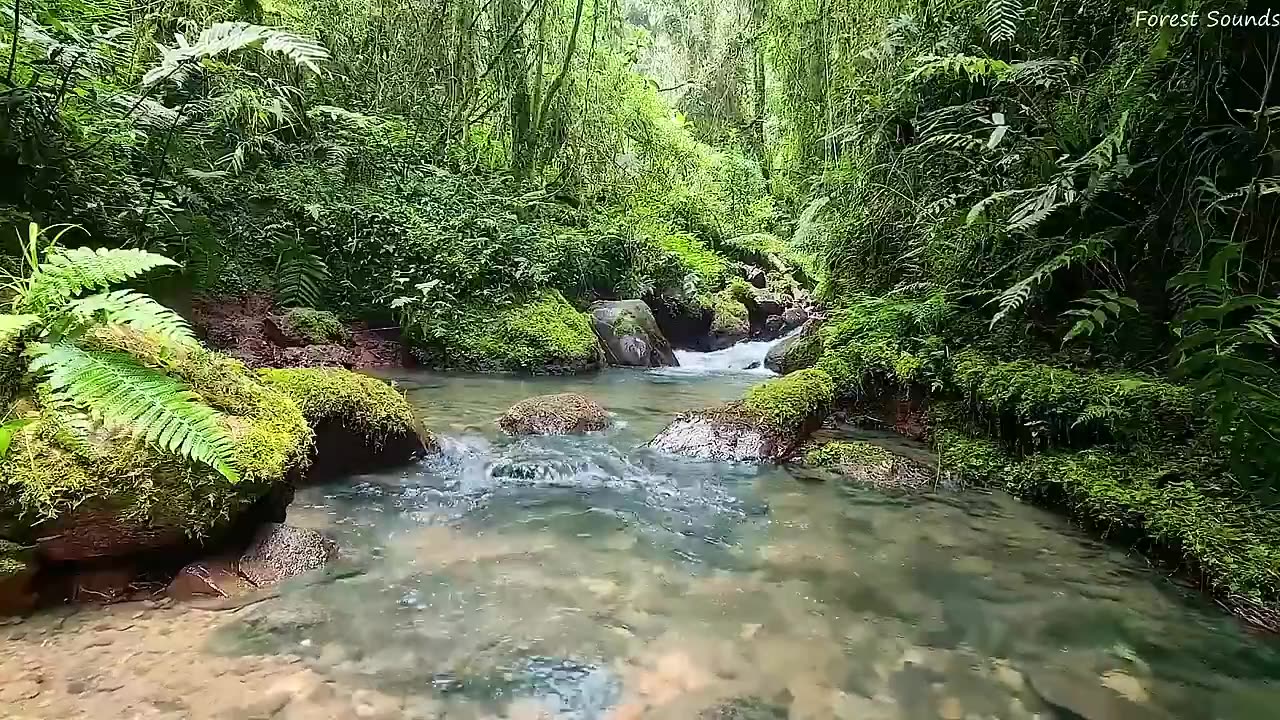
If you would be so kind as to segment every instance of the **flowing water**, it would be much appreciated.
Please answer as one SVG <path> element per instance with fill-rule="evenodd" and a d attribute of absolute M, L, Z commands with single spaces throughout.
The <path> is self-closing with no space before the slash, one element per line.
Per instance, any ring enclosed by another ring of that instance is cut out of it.
<path fill-rule="evenodd" d="M 1232 620 L 1115 548 L 1088 538 L 1060 519 L 997 494 L 940 491 L 922 496 L 886 494 L 836 481 L 810 482 L 783 469 L 690 461 L 660 456 L 639 447 L 679 411 L 737 397 L 759 378 L 732 353 L 701 370 L 611 371 L 585 378 L 472 377 L 410 373 L 397 378 L 446 447 L 442 458 L 299 492 L 289 522 L 326 531 L 339 541 L 346 555 L 332 571 L 287 582 L 278 597 L 234 611 L 127 606 L 46 614 L 0 631 L 0 705 L 6 718 L 546 718 L 581 720 L 925 719 L 1260 720 L 1280 714 L 1280 643 L 1242 631 Z M 507 440 L 496 432 L 494 417 L 525 396 L 560 391 L 584 392 L 612 410 L 613 429 L 584 437 Z"/>

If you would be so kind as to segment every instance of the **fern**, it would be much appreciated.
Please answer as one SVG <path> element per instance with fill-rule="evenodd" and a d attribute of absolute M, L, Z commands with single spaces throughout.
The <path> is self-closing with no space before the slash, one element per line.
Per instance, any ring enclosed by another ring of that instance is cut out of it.
<path fill-rule="evenodd" d="M 1018 25 L 1021 21 L 1023 16 L 1023 8 L 1020 0 L 989 0 L 984 15 L 984 19 L 988 36 L 993 42 L 1000 43 L 1011 42 L 1016 35 Z"/>
<path fill-rule="evenodd" d="M 329 279 L 328 265 L 305 244 L 296 240 L 279 243 L 276 278 L 276 292 L 278 302 L 283 305 L 301 307 L 322 307 L 324 294 L 323 288 Z"/>
<path fill-rule="evenodd" d="M 1079 306 L 1063 312 L 1063 316 L 1079 318 L 1062 340 L 1064 345 L 1077 337 L 1093 335 L 1094 332 L 1103 330 L 1110 319 L 1120 319 L 1126 308 L 1136 312 L 1139 308 L 1137 301 L 1127 296 L 1121 296 L 1113 290 L 1102 289 L 1091 291 L 1091 297 L 1086 297 L 1073 301 Z"/>
<path fill-rule="evenodd" d="M 143 74 L 143 84 L 148 86 L 165 79 L 182 80 L 185 70 L 201 60 L 250 48 L 260 48 L 264 53 L 281 55 L 299 66 L 316 73 L 320 72 L 320 64 L 329 59 L 328 50 L 316 41 L 283 29 L 241 22 L 219 22 L 203 31 L 194 44 L 189 44 L 182 34 L 175 34 L 176 47 L 171 48 L 159 46 L 162 55 L 160 63 Z"/>
<path fill-rule="evenodd" d="M 195 336 L 187 322 L 180 316 L 148 296 L 129 290 L 119 290 L 86 297 L 72 302 L 69 308 L 70 314 L 84 321 L 88 321 L 99 318 L 105 322 L 126 326 L 141 332 L 154 334 L 169 342 L 179 345 L 191 346 L 197 344 Z"/>
<path fill-rule="evenodd" d="M 4 344 L 40 323 L 40 316 L 28 315 L 0 314 L 0 345 Z"/>
<path fill-rule="evenodd" d="M 123 429 L 156 447 L 211 466 L 231 482 L 240 480 L 234 465 L 233 439 L 219 422 L 221 415 L 201 401 L 198 395 L 181 382 L 141 364 L 128 354 L 89 352 L 68 343 L 42 344 L 32 347 L 30 368 L 33 373 L 45 375 L 56 399 L 86 408 L 107 427 Z"/>
<path fill-rule="evenodd" d="M 1029 275 L 1001 293 L 988 304 L 998 304 L 999 308 L 989 325 L 993 327 L 1006 317 L 1024 307 L 1029 300 L 1033 290 L 1043 284 L 1047 284 L 1057 270 L 1070 266 L 1076 262 L 1099 257 L 1110 244 L 1108 239 L 1095 236 L 1042 263 Z"/>
<path fill-rule="evenodd" d="M 162 256 L 135 249 L 107 249 L 76 248 L 67 250 L 54 250 L 36 269 L 28 281 L 24 290 L 16 299 L 15 309 L 21 312 L 41 314 L 60 307 L 85 290 L 106 290 L 112 285 L 127 281 L 157 268 L 178 266 L 175 262 Z"/>

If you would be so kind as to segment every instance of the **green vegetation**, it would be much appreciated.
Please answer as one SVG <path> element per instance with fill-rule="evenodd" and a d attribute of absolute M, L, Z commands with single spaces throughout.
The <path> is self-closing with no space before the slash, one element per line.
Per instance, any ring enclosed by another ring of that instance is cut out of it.
<path fill-rule="evenodd" d="M 846 467 L 856 467 L 868 465 L 882 465 L 893 462 L 894 456 L 882 447 L 867 442 L 855 441 L 832 441 L 806 446 L 801 455 L 803 462 L 809 466 L 830 468 L 836 470 Z"/>
<path fill-rule="evenodd" d="M 317 310 L 310 308 L 288 308 L 283 317 L 288 326 L 310 344 L 346 343 L 350 341 L 352 335 L 333 312 Z"/>
<path fill-rule="evenodd" d="M 778 431 L 791 435 L 797 435 L 801 429 L 824 417 L 834 398 L 834 387 L 831 377 L 821 370 L 809 369 L 795 372 L 778 379 L 769 381 L 752 387 L 745 396 L 742 406 L 747 412 L 759 418 Z"/>

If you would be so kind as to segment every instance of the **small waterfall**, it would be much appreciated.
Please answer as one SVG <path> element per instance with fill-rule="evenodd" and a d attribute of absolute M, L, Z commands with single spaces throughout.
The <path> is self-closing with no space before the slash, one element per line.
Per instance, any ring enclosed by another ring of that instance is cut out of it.
<path fill-rule="evenodd" d="M 675 354 L 680 364 L 678 367 L 664 368 L 659 371 L 670 374 L 695 375 L 705 375 L 721 373 L 749 373 L 765 375 L 773 375 L 771 371 L 763 367 L 763 362 L 771 346 L 799 332 L 798 328 L 782 338 L 772 341 L 748 341 L 739 343 L 719 351 L 703 352 L 676 350 Z"/>

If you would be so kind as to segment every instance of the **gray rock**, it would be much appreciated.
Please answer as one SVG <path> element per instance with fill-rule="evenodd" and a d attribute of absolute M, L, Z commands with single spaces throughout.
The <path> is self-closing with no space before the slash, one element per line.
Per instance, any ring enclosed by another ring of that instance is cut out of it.
<path fill-rule="evenodd" d="M 690 457 L 725 461 L 776 462 L 788 456 L 803 437 L 790 437 L 740 409 L 737 405 L 730 404 L 722 407 L 690 411 L 679 415 L 650 441 L 649 446 L 662 451 Z"/>
<path fill-rule="evenodd" d="M 592 304 L 590 311 L 594 330 L 603 343 L 607 360 L 611 365 L 650 367 L 679 365 L 670 344 L 662 333 L 650 308 L 642 300 L 623 300 L 619 301 L 603 301 Z"/>
<path fill-rule="evenodd" d="M 553 435 L 588 432 L 605 429 L 609 423 L 607 412 L 597 403 L 582 395 L 574 393 L 564 393 L 531 397 L 511 407 L 498 421 L 499 427 L 509 435 Z"/>
<path fill-rule="evenodd" d="M 782 301 L 778 296 L 766 289 L 758 288 L 753 288 L 752 292 L 745 302 L 753 318 L 758 317 L 764 319 L 776 315 L 781 315 L 785 307 Z"/>
<path fill-rule="evenodd" d="M 239 573 L 257 586 L 271 585 L 307 572 L 321 568 L 337 556 L 337 546 L 332 540 L 313 530 L 297 528 L 288 525 L 272 523 L 264 526 L 238 561 Z"/>
<path fill-rule="evenodd" d="M 802 325 L 809 319 L 809 313 L 804 309 L 798 306 L 794 306 L 785 309 L 781 316 L 783 322 L 788 329 L 793 329 Z"/>

